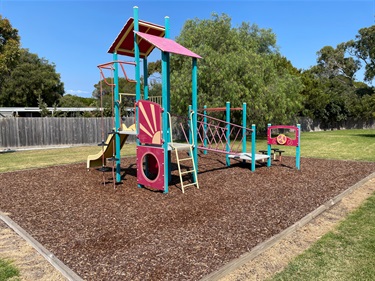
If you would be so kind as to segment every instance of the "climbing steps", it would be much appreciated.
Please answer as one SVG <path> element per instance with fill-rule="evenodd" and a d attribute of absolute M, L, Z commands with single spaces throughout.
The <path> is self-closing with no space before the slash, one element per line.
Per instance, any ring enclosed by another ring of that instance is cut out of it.
<path fill-rule="evenodd" d="M 192 144 L 188 143 L 174 143 L 173 141 L 173 137 L 171 119 L 169 112 L 168 113 L 169 120 L 170 126 L 170 140 L 169 147 L 173 150 L 174 150 L 176 154 L 176 158 L 179 174 L 182 192 L 184 193 L 185 187 L 191 186 L 195 185 L 199 190 L 199 186 L 197 174 L 197 169 L 196 164 L 193 157 L 193 153 L 194 141 Z M 181 172 L 181 162 L 185 162 L 186 161 L 191 161 L 192 165 L 192 169 L 185 171 Z M 192 174 L 192 180 L 189 184 L 184 184 L 183 175 L 185 175 L 186 174 Z M 181 151 L 188 151 L 188 157 L 182 158 L 179 157 L 179 152 Z M 192 120 L 192 117 L 189 119 Z M 193 113 L 192 111 L 191 116 Z"/>
<path fill-rule="evenodd" d="M 199 187 L 197 175 L 197 171 L 194 159 L 192 155 L 193 155 L 192 150 L 193 145 L 187 144 L 171 143 L 170 145 L 175 152 L 176 154 L 176 158 L 179 174 L 182 192 L 184 193 L 185 186 L 186 187 L 195 185 L 199 190 Z M 181 169 L 181 162 L 185 162 L 186 161 L 191 161 L 193 167 L 189 170 L 182 172 Z M 191 183 L 185 184 L 184 185 L 183 175 L 187 174 L 191 174 L 190 173 L 193 175 Z M 181 158 L 180 159 L 178 151 L 187 151 L 185 150 L 189 150 L 189 154 L 188 152 L 189 157 Z"/>

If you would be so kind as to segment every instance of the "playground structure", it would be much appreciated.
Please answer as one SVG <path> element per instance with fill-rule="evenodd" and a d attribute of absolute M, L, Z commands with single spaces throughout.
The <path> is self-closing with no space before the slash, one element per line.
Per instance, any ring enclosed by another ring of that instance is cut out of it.
<path fill-rule="evenodd" d="M 198 171 L 198 149 L 202 149 L 205 154 L 208 150 L 226 154 L 226 165 L 230 166 L 230 159 L 234 159 L 251 162 L 251 171 L 255 170 L 255 161 L 267 159 L 270 166 L 270 154 L 256 154 L 255 140 L 256 136 L 256 129 L 254 123 L 251 129 L 246 127 L 246 102 L 242 108 L 231 108 L 228 101 L 225 108 L 205 108 L 199 112 L 197 104 L 197 60 L 202 57 L 184 47 L 169 38 L 169 18 L 165 16 L 165 27 L 138 19 L 138 7 L 133 7 L 134 17 L 128 20 L 108 50 L 113 56 L 113 61 L 98 66 L 103 80 L 112 87 L 113 111 L 113 130 L 106 142 L 102 141 L 102 151 L 96 155 L 88 156 L 87 167 L 103 165 L 103 171 L 106 160 L 113 162 L 114 185 L 121 182 L 120 150 L 126 140 L 126 136 L 134 133 L 137 137 L 137 182 L 139 187 L 147 187 L 168 193 L 169 183 L 171 179 L 171 152 L 175 150 L 182 192 L 188 185 L 194 185 L 199 188 L 197 175 Z M 186 139 L 186 143 L 177 143 L 173 141 L 170 108 L 170 69 L 169 62 L 171 53 L 192 58 L 192 98 L 184 124 L 180 124 Z M 136 83 L 135 92 L 135 124 L 129 128 L 122 128 L 120 106 L 122 95 L 119 91 L 119 69 L 120 67 L 127 81 Z M 162 91 L 161 104 L 149 101 L 148 90 L 147 57 L 156 48 L 161 51 L 162 81 Z M 234 110 L 242 110 L 242 125 L 230 124 L 230 112 Z M 135 80 L 128 79 L 124 68 L 126 64 L 135 66 Z M 207 115 L 211 111 L 226 111 L 226 120 L 221 120 Z M 113 76 L 113 83 L 107 82 L 102 70 L 109 69 Z M 181 162 L 192 161 L 192 168 L 181 172 Z M 140 61 L 143 58 L 143 99 L 141 93 Z M 118 55 L 134 57 L 134 62 L 118 61 Z M 191 174 L 191 182 L 184 185 L 183 174 Z M 247 137 L 251 133 L 251 152 L 247 152 Z M 179 158 L 179 151 L 187 151 L 188 157 Z M 188 124 L 189 132 L 185 132 L 184 128 Z"/>
<path fill-rule="evenodd" d="M 114 125 L 113 138 L 114 150 L 109 152 L 114 152 L 111 158 L 115 163 L 115 183 L 121 182 L 120 150 L 122 145 L 120 104 L 121 98 L 118 85 L 119 69 L 121 67 L 127 79 L 127 76 L 122 64 L 133 64 L 135 68 L 136 91 L 135 96 L 136 105 L 135 114 L 135 133 L 137 137 L 137 177 L 139 186 L 145 186 L 160 190 L 167 193 L 171 174 L 170 163 L 171 159 L 170 150 L 178 151 L 187 149 L 191 151 L 190 155 L 193 162 L 193 167 L 196 167 L 197 159 L 197 147 L 191 144 L 179 145 L 171 143 L 172 138 L 169 119 L 170 103 L 170 91 L 169 62 L 171 53 L 192 58 L 192 112 L 197 112 L 197 60 L 201 57 L 169 38 L 169 18 L 165 16 L 165 27 L 138 19 L 138 7 L 133 8 L 133 17 L 128 20 L 108 50 L 113 56 L 113 61 L 97 66 L 101 68 L 110 68 L 113 72 L 113 82 L 111 86 L 113 90 Z M 155 103 L 148 101 L 147 58 L 155 48 L 161 50 L 162 72 L 162 92 L 161 107 Z M 139 60 L 143 59 L 143 71 L 144 75 L 143 100 L 141 98 L 141 65 Z M 118 61 L 118 54 L 134 58 L 134 62 Z M 196 168 L 193 168 L 193 183 L 198 187 Z M 95 159 L 99 159 L 99 154 L 91 160 L 88 159 L 88 168 Z M 196 124 L 196 114 L 192 114 L 192 124 Z M 193 143 L 197 143 L 196 135 L 192 134 Z M 103 152 L 108 150 L 102 149 L 101 155 L 108 156 Z"/>
<path fill-rule="evenodd" d="M 297 126 L 279 125 L 274 125 L 268 124 L 267 131 L 267 153 L 269 157 L 268 159 L 267 166 L 270 167 L 271 165 L 272 159 L 271 155 L 272 145 L 291 146 L 296 146 L 296 168 L 300 171 L 300 134 L 301 128 L 299 123 Z M 279 151 L 279 155 L 281 158 L 281 151 L 277 149 L 273 149 L 275 154 Z M 288 131 L 286 132 L 280 133 L 280 131 Z M 277 137 L 273 137 L 274 134 Z M 275 130 L 276 134 L 273 133 Z M 294 137 L 288 135 L 290 134 Z"/>

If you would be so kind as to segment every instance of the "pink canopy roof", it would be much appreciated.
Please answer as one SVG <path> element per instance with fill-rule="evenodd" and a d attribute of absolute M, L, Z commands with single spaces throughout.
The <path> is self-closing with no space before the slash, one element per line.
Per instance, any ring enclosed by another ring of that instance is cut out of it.
<path fill-rule="evenodd" d="M 198 55 L 181 45 L 174 41 L 170 39 L 165 38 L 152 35 L 141 32 L 135 32 L 138 36 L 150 43 L 162 51 L 165 52 L 177 54 L 191 57 L 196 58 L 200 58 L 202 57 Z"/>

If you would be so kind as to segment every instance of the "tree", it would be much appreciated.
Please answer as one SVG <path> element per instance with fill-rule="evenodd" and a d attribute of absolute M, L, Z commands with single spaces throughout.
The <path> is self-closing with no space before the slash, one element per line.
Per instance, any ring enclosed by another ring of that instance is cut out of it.
<path fill-rule="evenodd" d="M 268 29 L 261 29 L 256 24 L 243 23 L 237 28 L 232 28 L 230 17 L 224 14 L 220 16 L 214 13 L 210 20 L 202 20 L 196 19 L 185 22 L 183 29 L 176 41 L 203 57 L 198 64 L 199 73 L 198 86 L 198 103 L 202 108 L 204 104 L 210 107 L 223 107 L 228 100 L 235 107 L 241 106 L 246 101 L 248 110 L 247 115 L 249 120 L 258 126 L 265 128 L 268 122 L 281 123 L 290 122 L 301 109 L 301 98 L 299 94 L 302 89 L 302 84 L 298 72 L 283 67 L 287 60 L 278 54 L 275 35 Z M 173 112 L 185 115 L 189 104 L 191 104 L 191 59 L 180 56 L 171 56 L 171 104 Z"/>
<path fill-rule="evenodd" d="M 365 65 L 365 70 L 364 77 L 365 81 L 370 82 L 375 78 L 375 25 L 367 28 L 363 28 L 359 30 L 357 35 L 355 36 L 355 40 L 351 40 L 346 43 L 346 47 L 348 48 L 349 53 L 362 61 Z"/>
<path fill-rule="evenodd" d="M 17 63 L 20 55 L 20 38 L 18 34 L 18 30 L 13 28 L 8 20 L 0 15 L 0 84 L 3 85 L 5 78 L 9 77 L 10 73 Z M 0 86 L 0 98 L 2 94 L 2 87 Z"/>
<path fill-rule="evenodd" d="M 50 64 L 46 59 L 40 58 L 35 54 L 30 53 L 27 49 L 21 49 L 19 61 L 10 74 L 10 75 L 5 78 L 1 86 L 0 104 L 3 106 L 38 106 L 38 98 L 41 97 L 44 102 L 49 106 L 51 106 L 61 98 L 64 92 L 63 84 L 60 80 L 60 74 L 56 73 L 55 66 L 54 64 Z"/>
<path fill-rule="evenodd" d="M 317 65 L 308 70 L 303 73 L 303 80 L 305 87 L 302 93 L 304 97 L 304 109 L 302 115 L 321 120 L 324 128 L 331 128 L 339 127 L 341 123 L 351 117 L 366 120 L 371 118 L 374 108 L 371 107 L 371 96 L 374 90 L 364 83 L 356 82 L 355 75 L 361 66 L 360 61 L 354 57 L 348 56 L 350 55 L 348 43 L 341 43 L 335 48 L 328 46 L 323 47 L 317 54 Z"/>
<path fill-rule="evenodd" d="M 352 57 L 345 57 L 347 47 L 345 43 L 341 43 L 335 49 L 330 46 L 326 46 L 321 49 L 318 53 L 318 57 L 317 62 L 320 69 L 320 75 L 324 76 L 328 78 L 336 78 L 343 77 L 345 81 L 354 82 L 355 77 L 355 73 L 360 69 L 360 62 Z"/>
<path fill-rule="evenodd" d="M 48 107 L 47 105 L 39 95 L 38 100 L 38 106 L 40 110 L 41 117 L 46 117 L 50 116 L 50 113 L 47 107 Z"/>
<path fill-rule="evenodd" d="M 74 95 L 69 94 L 65 94 L 64 96 L 60 98 L 58 105 L 61 107 L 93 107 L 97 106 L 96 99 L 92 98 L 87 98 L 81 97 Z"/>

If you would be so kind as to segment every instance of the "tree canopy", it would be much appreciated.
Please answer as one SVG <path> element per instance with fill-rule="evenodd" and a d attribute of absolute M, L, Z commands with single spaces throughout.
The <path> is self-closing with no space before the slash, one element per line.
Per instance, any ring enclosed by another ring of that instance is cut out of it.
<path fill-rule="evenodd" d="M 26 49 L 21 49 L 19 61 L 12 71 L 4 79 L 1 88 L 0 104 L 4 106 L 38 106 L 38 100 L 39 96 L 48 106 L 53 106 L 61 98 L 64 93 L 64 89 L 63 84 L 60 80 L 60 75 L 55 70 L 55 65 L 48 62 L 48 60 L 39 58 L 36 54 L 32 54 Z"/>
<path fill-rule="evenodd" d="M 18 30 L 12 27 L 8 19 L 3 19 L 0 14 L 0 82 L 2 82 L 4 77 L 10 73 L 17 63 L 18 59 L 20 55 L 20 38 L 18 34 Z"/>
<path fill-rule="evenodd" d="M 230 17 L 224 14 L 220 15 L 213 14 L 211 19 L 204 20 L 196 19 L 187 21 L 176 41 L 203 57 L 198 64 L 199 73 L 198 86 L 198 103 L 201 108 L 204 104 L 210 107 L 223 107 L 228 100 L 235 107 L 241 106 L 243 102 L 247 103 L 248 112 L 247 113 L 248 119 L 259 127 L 265 127 L 268 122 L 290 122 L 300 110 L 302 100 L 299 94 L 302 89 L 302 83 L 297 70 L 292 66 L 288 60 L 279 54 L 276 44 L 276 37 L 270 29 L 263 29 L 254 24 L 243 23 L 238 27 L 233 28 Z M 191 102 L 191 59 L 179 56 L 171 56 L 171 96 L 172 110 L 180 114 L 186 114 L 187 107 Z"/>
<path fill-rule="evenodd" d="M 0 106 L 38 106 L 40 99 L 49 106 L 55 105 L 64 93 L 64 88 L 63 84 L 60 80 L 60 74 L 56 73 L 56 69 L 54 64 L 50 64 L 45 58 L 39 58 L 37 54 L 32 54 L 26 49 L 20 48 L 20 38 L 18 35 L 18 30 L 13 28 L 8 20 L 0 17 Z"/>
<path fill-rule="evenodd" d="M 369 82 L 374 78 L 370 78 L 374 69 L 370 59 L 371 55 L 369 49 L 371 46 L 365 44 L 367 47 L 366 51 L 357 49 L 364 42 L 360 43 L 359 35 L 356 42 L 352 40 L 338 44 L 335 48 L 331 46 L 326 46 L 317 52 L 317 63 L 318 64 L 303 72 L 303 79 L 305 87 L 301 94 L 304 96 L 304 108 L 302 115 L 321 120 L 324 128 L 333 128 L 337 127 L 344 121 L 351 117 L 365 121 L 375 117 L 374 88 L 362 82 L 356 81 L 356 75 L 361 68 L 361 60 L 367 60 L 365 71 L 365 81 Z"/>
<path fill-rule="evenodd" d="M 356 35 L 354 40 L 351 40 L 346 43 L 346 46 L 350 54 L 360 60 L 360 62 L 364 63 L 365 69 L 364 77 L 365 81 L 370 82 L 375 78 L 375 25 L 367 28 L 363 28 L 359 30 L 357 35 Z"/>

